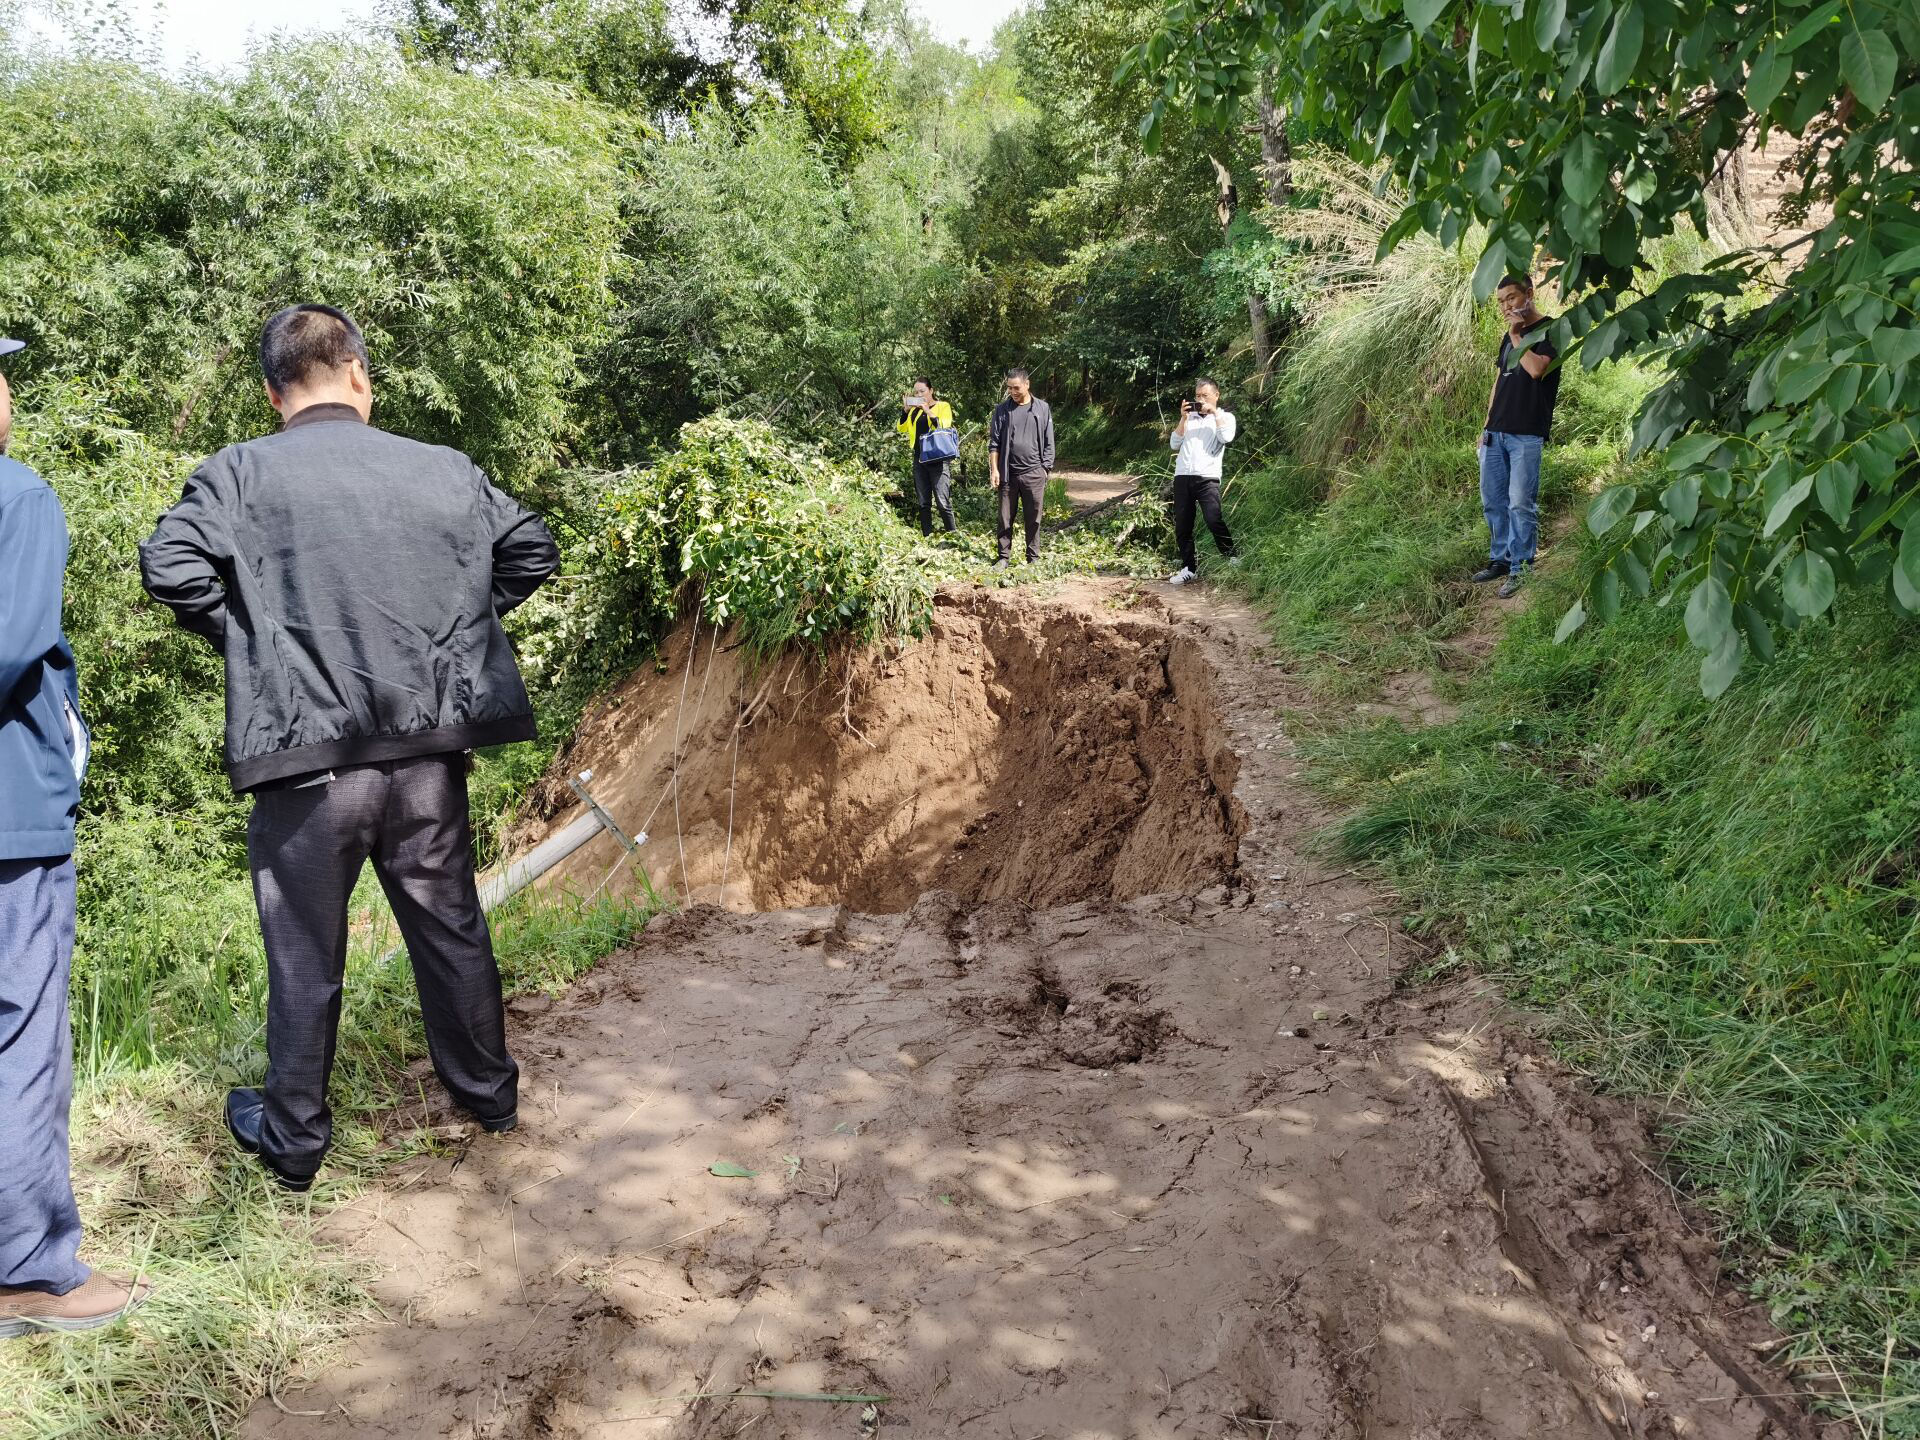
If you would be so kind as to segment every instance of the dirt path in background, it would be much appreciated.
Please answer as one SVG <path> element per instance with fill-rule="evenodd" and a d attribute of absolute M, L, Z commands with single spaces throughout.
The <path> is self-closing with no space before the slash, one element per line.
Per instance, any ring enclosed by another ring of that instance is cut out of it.
<path fill-rule="evenodd" d="M 667 655 L 592 717 L 570 763 L 636 795 L 672 782 L 670 733 L 682 685 L 708 709 L 681 717 L 679 838 L 718 832 L 736 801 L 723 887 L 706 840 L 671 866 L 726 901 L 662 919 L 560 1000 L 515 1002 L 523 1126 L 417 1163 L 333 1224 L 340 1243 L 377 1263 L 392 1322 L 340 1364 L 281 1384 L 247 1427 L 252 1436 L 1492 1440 L 1492 1437 L 1712 1437 L 1821 1434 L 1788 1396 L 1797 1387 L 1755 1357 L 1774 1337 L 1719 1284 L 1713 1245 L 1691 1227 L 1652 1168 L 1645 1128 L 1627 1108 L 1595 1099 L 1502 1020 L 1475 987 L 1402 991 L 1393 976 L 1415 957 L 1388 899 L 1306 848 L 1325 818 L 1303 787 L 1279 713 L 1296 699 L 1230 601 L 1091 584 L 1037 599 L 1030 591 L 967 591 L 943 596 L 934 634 L 890 657 L 866 655 L 812 685 L 722 669 L 683 631 Z M 737 1389 L 879 1393 L 893 1398 L 866 1417 L 860 1406 L 741 1398 Z"/>
<path fill-rule="evenodd" d="M 1065 481 L 1068 500 L 1078 509 L 1085 509 L 1125 495 L 1141 483 L 1139 477 L 1101 472 L 1074 470 L 1062 470 L 1056 473 Z"/>

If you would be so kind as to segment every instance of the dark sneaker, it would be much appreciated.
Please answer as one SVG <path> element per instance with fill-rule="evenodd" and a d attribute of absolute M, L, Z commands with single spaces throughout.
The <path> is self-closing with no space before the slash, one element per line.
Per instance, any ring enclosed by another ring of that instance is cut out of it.
<path fill-rule="evenodd" d="M 1500 586 L 1497 592 L 1498 597 L 1504 599 L 1513 597 L 1521 588 L 1524 582 L 1525 574 L 1524 570 L 1509 575 Z"/>
<path fill-rule="evenodd" d="M 262 1091 L 244 1087 L 231 1090 L 226 1098 L 225 1111 L 226 1125 L 237 1146 L 246 1153 L 255 1157 L 283 1189 L 300 1194 L 310 1189 L 313 1177 L 293 1175 L 284 1171 L 261 1151 L 261 1127 L 264 1105 Z"/>
<path fill-rule="evenodd" d="M 1487 565 L 1472 574 L 1470 578 L 1472 583 L 1481 584 L 1507 576 L 1511 569 L 1506 561 L 1490 561 Z"/>
<path fill-rule="evenodd" d="M 61 1296 L 15 1287 L 0 1287 L 0 1339 L 15 1338 L 38 1333 L 70 1333 L 102 1328 L 123 1319 L 150 1297 L 153 1287 L 145 1281 L 93 1273 L 86 1282 Z"/>
<path fill-rule="evenodd" d="M 517 1128 L 517 1110 L 501 1118 L 492 1119 L 473 1117 L 485 1132 L 496 1134 L 504 1134 Z"/>

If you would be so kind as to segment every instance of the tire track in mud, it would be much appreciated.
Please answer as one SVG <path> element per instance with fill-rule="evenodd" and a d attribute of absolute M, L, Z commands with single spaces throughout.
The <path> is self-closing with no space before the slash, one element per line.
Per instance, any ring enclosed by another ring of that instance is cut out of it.
<path fill-rule="evenodd" d="M 278 1387 L 294 1414 L 258 1407 L 251 1436 L 855 1437 L 859 1408 L 684 1396 L 744 1388 L 887 1393 L 879 1433 L 1086 1440 L 1245 1436 L 1317 1440 L 1822 1436 L 1822 1428 L 1782 1400 L 1787 1378 L 1731 1359 L 1769 1338 L 1756 1315 L 1716 1288 L 1713 1254 L 1648 1168 L 1654 1156 L 1638 1118 L 1583 1091 L 1467 989 L 1400 991 L 1371 924 L 1391 904 L 1353 877 L 1321 873 L 1305 844 L 1324 817 L 1303 789 L 1276 713 L 1289 698 L 1258 653 L 1250 618 L 1187 596 L 1179 614 L 1091 586 L 1055 599 L 966 597 L 959 612 L 1040 654 L 1095 625 L 1120 676 L 1167 661 L 1157 766 L 1186 788 L 1158 795 L 1168 813 L 1241 815 L 1231 868 L 1189 893 L 1116 895 L 1086 866 L 1091 897 L 1034 908 L 1018 892 L 984 900 L 934 888 L 887 915 L 829 905 L 742 914 L 706 906 L 657 920 L 635 944 L 516 1029 L 528 1065 L 521 1131 L 411 1166 L 332 1223 L 338 1241 L 379 1266 L 393 1325 L 367 1336 L 338 1364 Z M 1075 725 L 1052 723 L 1052 742 L 1132 784 Z M 1085 673 L 1049 719 L 1087 713 L 1111 679 Z M 991 860 L 966 872 L 1019 892 L 1021 876 Z M 1044 854 L 1046 832 L 1023 816 L 1021 854 Z M 1136 852 L 1100 819 L 1101 853 Z M 902 862 L 939 869 L 935 847 L 923 843 Z M 758 1173 L 721 1180 L 707 1167 L 724 1159 Z"/>

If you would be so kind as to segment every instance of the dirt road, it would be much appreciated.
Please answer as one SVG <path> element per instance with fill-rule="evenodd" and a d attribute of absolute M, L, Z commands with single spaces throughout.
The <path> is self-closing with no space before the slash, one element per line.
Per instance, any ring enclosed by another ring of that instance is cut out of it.
<path fill-rule="evenodd" d="M 1142 483 L 1140 477 L 1122 474 L 1069 469 L 1056 472 L 1065 483 L 1068 500 L 1078 509 L 1085 509 L 1125 495 Z"/>
<path fill-rule="evenodd" d="M 592 765 L 622 815 L 680 812 L 648 845 L 659 878 L 725 902 L 667 917 L 558 1001 L 516 1002 L 515 1046 L 526 1072 L 521 1130 L 415 1166 L 342 1214 L 336 1238 L 380 1266 L 391 1325 L 368 1334 L 338 1366 L 287 1380 L 247 1427 L 253 1436 L 964 1437 L 1089 1440 L 1243 1436 L 1295 1440 L 1817 1436 L 1786 1379 L 1754 1358 L 1770 1338 L 1762 1321 L 1716 1285 L 1715 1255 L 1658 1180 L 1642 1124 L 1566 1077 L 1470 987 L 1407 991 L 1393 977 L 1416 956 L 1388 900 L 1309 851 L 1324 816 L 1307 793 L 1279 713 L 1292 701 L 1247 615 L 1207 595 L 1086 585 L 1054 597 L 971 591 L 944 597 L 934 635 L 890 657 L 867 656 L 827 675 L 746 672 L 703 636 L 687 635 L 592 718 L 569 766 Z M 739 1397 L 738 1390 L 886 1395 L 878 1406 Z M 571 879 L 603 879 L 616 852 L 582 855 Z"/>

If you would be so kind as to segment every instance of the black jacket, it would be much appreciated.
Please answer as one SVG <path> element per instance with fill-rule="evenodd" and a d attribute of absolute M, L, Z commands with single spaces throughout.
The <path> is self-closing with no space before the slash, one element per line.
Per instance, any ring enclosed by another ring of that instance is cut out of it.
<path fill-rule="evenodd" d="M 226 666 L 226 765 L 235 790 L 339 766 L 454 751 L 535 737 L 531 705 L 499 618 L 529 597 L 557 566 L 558 552 L 543 522 L 494 487 L 466 455 L 380 432 L 343 404 L 303 409 L 277 434 L 228 448 L 204 462 L 139 552 L 146 590 L 223 653 Z"/>

